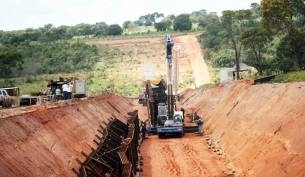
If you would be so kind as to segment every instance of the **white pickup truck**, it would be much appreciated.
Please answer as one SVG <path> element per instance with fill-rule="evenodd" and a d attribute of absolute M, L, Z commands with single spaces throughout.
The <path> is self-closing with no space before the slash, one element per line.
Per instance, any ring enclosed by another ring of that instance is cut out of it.
<path fill-rule="evenodd" d="M 13 100 L 9 95 L 6 90 L 2 89 L 0 89 L 0 106 L 5 107 L 11 107 L 13 103 Z"/>

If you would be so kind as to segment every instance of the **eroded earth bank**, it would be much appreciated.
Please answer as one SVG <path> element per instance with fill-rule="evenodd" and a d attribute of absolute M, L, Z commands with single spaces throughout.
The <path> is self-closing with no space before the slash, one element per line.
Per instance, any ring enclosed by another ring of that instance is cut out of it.
<path fill-rule="evenodd" d="M 139 176 L 148 177 L 171 176 L 175 177 L 206 176 L 232 176 L 305 177 L 305 171 L 305 83 L 273 84 L 266 84 L 254 85 L 248 79 L 238 82 L 227 82 L 205 91 L 200 89 L 194 90 L 188 89 L 182 94 L 181 105 L 193 104 L 198 108 L 197 112 L 205 121 L 205 136 L 198 136 L 188 133 L 182 138 L 169 138 L 159 139 L 153 135 L 144 140 L 141 146 L 141 153 L 143 157 L 143 171 Z M 126 115 L 128 111 L 135 109 L 143 109 L 135 101 L 116 96 L 100 96 L 81 100 L 23 108 L 0 110 L 0 176 L 6 177 L 23 176 L 27 177 L 54 176 L 77 176 L 72 170 L 81 168 L 78 162 L 86 159 L 80 152 L 88 153 L 96 146 L 93 141 L 100 125 L 108 122 L 110 117 L 118 117 L 125 124 L 127 119 Z M 146 116 L 145 112 L 140 112 L 139 117 L 144 120 Z"/>

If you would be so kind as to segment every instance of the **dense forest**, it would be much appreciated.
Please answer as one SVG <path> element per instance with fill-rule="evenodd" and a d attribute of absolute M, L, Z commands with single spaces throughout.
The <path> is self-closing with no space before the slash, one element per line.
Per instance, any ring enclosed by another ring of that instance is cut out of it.
<path fill-rule="evenodd" d="M 80 70 L 90 70 L 100 58 L 102 54 L 99 49 L 95 46 L 85 42 L 84 38 L 96 38 L 117 35 L 129 35 L 131 30 L 140 26 L 151 26 L 155 29 L 155 33 L 164 32 L 174 33 L 176 31 L 197 31 L 201 33 L 200 40 L 204 49 L 206 58 L 215 67 L 232 67 L 234 64 L 239 71 L 239 63 L 243 62 L 256 68 L 259 75 L 266 75 L 297 70 L 304 69 L 305 65 L 305 5 L 303 0 L 296 0 L 292 1 L 284 0 L 262 0 L 260 4 L 254 3 L 246 10 L 230 11 L 232 10 L 223 11 L 221 16 L 214 12 L 208 12 L 205 10 L 196 11 L 189 14 L 173 15 L 164 16 L 164 14 L 156 12 L 139 17 L 137 21 L 126 21 L 121 26 L 117 24 L 109 25 L 103 22 L 99 22 L 95 24 L 80 24 L 73 26 L 63 26 L 55 27 L 51 23 L 37 29 L 29 29 L 14 31 L 0 31 L 0 78 L 8 78 L 28 75 L 43 74 L 50 74 L 60 72 L 66 73 L 73 72 Z M 147 33 L 152 33 L 152 31 L 147 31 Z"/>

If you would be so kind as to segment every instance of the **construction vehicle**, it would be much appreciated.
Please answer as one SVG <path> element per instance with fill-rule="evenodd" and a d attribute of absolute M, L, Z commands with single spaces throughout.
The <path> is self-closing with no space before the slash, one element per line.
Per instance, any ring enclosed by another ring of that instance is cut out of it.
<path fill-rule="evenodd" d="M 13 100 L 10 96 L 5 89 L 0 89 L 0 106 L 4 107 L 2 108 L 12 107 L 13 103 Z"/>
<path fill-rule="evenodd" d="M 56 99 L 55 97 L 55 93 L 56 89 L 60 89 L 61 92 L 59 93 L 63 93 L 62 87 L 65 83 L 69 83 L 72 84 L 72 88 L 71 93 L 72 93 L 71 98 L 82 98 L 86 97 L 86 84 L 85 80 L 83 80 L 76 78 L 64 78 L 60 77 L 59 80 L 53 81 L 55 80 L 50 80 L 47 86 L 49 90 L 48 91 L 46 98 L 46 100 L 50 101 L 54 101 Z M 61 97 L 60 99 L 62 99 Z M 61 96 L 62 98 L 62 95 Z"/>
<path fill-rule="evenodd" d="M 176 111 L 176 98 L 173 94 L 173 60 L 172 49 L 174 44 L 170 35 L 166 35 L 166 52 L 167 68 L 168 72 L 167 85 L 164 80 L 150 80 L 146 81 L 146 92 L 144 93 L 145 97 L 144 101 L 146 101 L 148 110 L 149 120 L 147 129 L 149 133 L 157 134 L 160 138 L 167 135 L 178 135 L 182 137 L 184 134 L 183 122 L 184 116 L 182 111 Z M 143 102 L 143 98 L 141 101 Z"/>

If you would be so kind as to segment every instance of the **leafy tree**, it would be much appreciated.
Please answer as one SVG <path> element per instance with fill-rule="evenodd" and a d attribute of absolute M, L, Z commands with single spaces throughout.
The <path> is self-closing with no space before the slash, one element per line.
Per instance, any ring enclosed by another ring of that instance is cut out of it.
<path fill-rule="evenodd" d="M 245 48 L 248 49 L 248 57 L 246 61 L 246 62 L 252 66 L 253 66 L 258 70 L 259 74 L 263 74 L 263 71 L 269 69 L 268 62 L 264 56 L 265 51 L 266 52 L 268 44 L 271 38 L 271 35 L 263 28 L 254 28 L 243 33 L 241 37 L 241 41 Z"/>
<path fill-rule="evenodd" d="M 0 62 L 1 60 L 0 67 L 0 78 L 7 78 L 11 76 L 12 72 L 12 68 L 16 68 L 20 69 L 22 68 L 21 66 L 23 62 L 22 59 L 21 55 L 15 50 L 12 47 L 0 46 Z"/>
<path fill-rule="evenodd" d="M 161 31 L 166 31 L 167 28 L 166 23 L 162 22 L 158 22 L 160 23 L 155 23 L 154 26 L 158 32 Z"/>
<path fill-rule="evenodd" d="M 212 53 L 211 56 L 211 62 L 214 67 L 230 67 L 234 66 L 234 52 L 233 50 L 228 48 L 224 46 L 217 50 L 217 51 Z"/>
<path fill-rule="evenodd" d="M 123 31 L 121 27 L 117 24 L 112 24 L 114 25 L 110 25 L 108 29 L 108 33 L 106 34 L 111 35 L 121 35 Z"/>
<path fill-rule="evenodd" d="M 141 26 L 143 25 L 148 26 L 154 25 L 157 21 L 159 19 L 164 17 L 164 14 L 163 13 L 153 12 L 155 13 L 144 15 L 145 16 L 140 16 L 137 23 L 138 24 Z"/>
<path fill-rule="evenodd" d="M 294 22 L 303 16 L 304 18 L 305 12 L 305 4 L 303 0 L 292 0 L 294 1 L 286 0 L 262 0 L 261 3 L 261 8 L 264 26 L 269 30 L 276 32 L 283 30 L 283 31 L 287 31 L 294 30 L 296 26 L 295 26 Z"/>
<path fill-rule="evenodd" d="M 132 22 L 130 21 L 125 21 L 123 24 L 123 30 L 127 30 L 129 26 Z"/>
<path fill-rule="evenodd" d="M 47 24 L 43 26 L 44 27 L 39 28 L 39 30 L 41 33 L 42 34 L 39 40 L 42 41 L 46 42 L 51 41 L 53 41 L 52 36 L 53 38 L 52 33 L 53 33 L 52 31 L 55 27 L 51 24 Z"/>
<path fill-rule="evenodd" d="M 226 36 L 226 33 L 222 25 L 218 16 L 216 14 L 216 19 L 215 16 L 208 16 L 206 22 L 207 22 L 205 28 L 206 28 L 204 33 L 203 33 L 201 37 L 203 42 L 204 47 L 207 48 L 211 49 L 215 51 L 219 49 L 224 43 L 224 40 Z"/>
<path fill-rule="evenodd" d="M 220 25 L 220 19 L 217 14 L 216 12 L 212 12 L 204 16 L 204 18 L 198 20 L 200 21 L 198 22 L 200 27 L 205 28 L 209 26 L 209 27 L 214 26 L 215 26 L 216 23 L 219 27 Z"/>
<path fill-rule="evenodd" d="M 242 43 L 240 41 L 241 34 L 246 31 L 250 21 L 252 18 L 252 12 L 249 10 L 244 10 L 232 11 L 226 10 L 228 11 L 223 11 L 223 15 L 221 19 L 222 23 L 223 26 L 226 31 L 227 35 L 227 38 L 235 52 L 236 73 L 236 78 L 240 80 L 240 74 L 239 76 L 240 68 L 240 59 L 242 47 Z"/>
<path fill-rule="evenodd" d="M 287 72 L 293 70 L 297 70 L 300 68 L 304 68 L 305 66 L 305 33 L 302 33 L 298 31 L 296 31 L 292 34 L 290 33 L 285 36 L 281 41 L 276 51 L 277 57 L 276 59 L 277 63 L 278 69 L 286 73 Z M 290 58 L 293 56 L 293 59 Z"/>
<path fill-rule="evenodd" d="M 71 31 L 73 32 L 74 36 L 82 36 L 94 34 L 93 33 L 92 29 L 92 25 L 83 23 L 79 24 L 78 24 L 72 27 Z"/>
<path fill-rule="evenodd" d="M 165 23 L 166 29 L 167 30 L 171 30 L 172 28 L 173 21 L 168 17 L 165 18 L 160 22 Z"/>
<path fill-rule="evenodd" d="M 190 16 L 186 14 L 182 14 L 182 15 L 177 16 L 174 21 L 173 23 L 173 27 L 175 31 L 187 31 L 192 29 L 192 23 L 190 19 Z"/>
<path fill-rule="evenodd" d="M 168 18 L 173 21 L 175 20 L 176 16 L 172 14 L 173 15 L 168 15 Z"/>
<path fill-rule="evenodd" d="M 291 66 L 290 70 L 297 70 L 305 66 L 300 62 L 301 58 L 304 52 L 304 48 L 298 45 L 304 41 L 303 35 L 301 35 L 304 27 L 305 21 L 304 22 L 305 16 L 305 4 L 303 0 L 296 0 L 292 1 L 286 0 L 262 0 L 261 5 L 262 3 L 262 8 L 261 8 L 264 26 L 269 30 L 277 34 L 283 34 L 287 36 L 282 39 L 281 45 L 279 47 L 277 54 L 278 59 L 283 59 L 283 64 L 279 64 L 285 66 Z M 288 68 L 279 67 L 285 70 L 282 71 L 286 72 Z M 281 50 L 283 49 L 288 49 L 285 51 Z M 289 62 L 286 60 L 292 60 Z"/>
<path fill-rule="evenodd" d="M 199 23 L 199 22 L 204 20 L 207 15 L 207 11 L 205 10 L 201 10 L 199 11 L 195 11 L 191 13 L 190 18 L 191 22 L 194 23 Z"/>
<path fill-rule="evenodd" d="M 151 16 L 149 17 L 151 22 L 154 24 L 160 19 L 164 17 L 164 14 L 163 13 L 154 12 L 154 13 L 149 15 Z"/>
<path fill-rule="evenodd" d="M 62 25 L 64 26 L 60 26 L 56 28 L 54 28 L 51 32 L 51 36 L 48 38 L 51 38 L 53 40 L 68 39 L 70 39 L 74 36 L 72 34 L 68 33 L 69 27 L 67 26 Z"/>
<path fill-rule="evenodd" d="M 96 24 L 92 26 L 92 31 L 95 37 L 96 36 L 106 36 L 107 34 L 108 29 L 108 25 L 104 22 L 100 22 L 96 23 Z"/>

